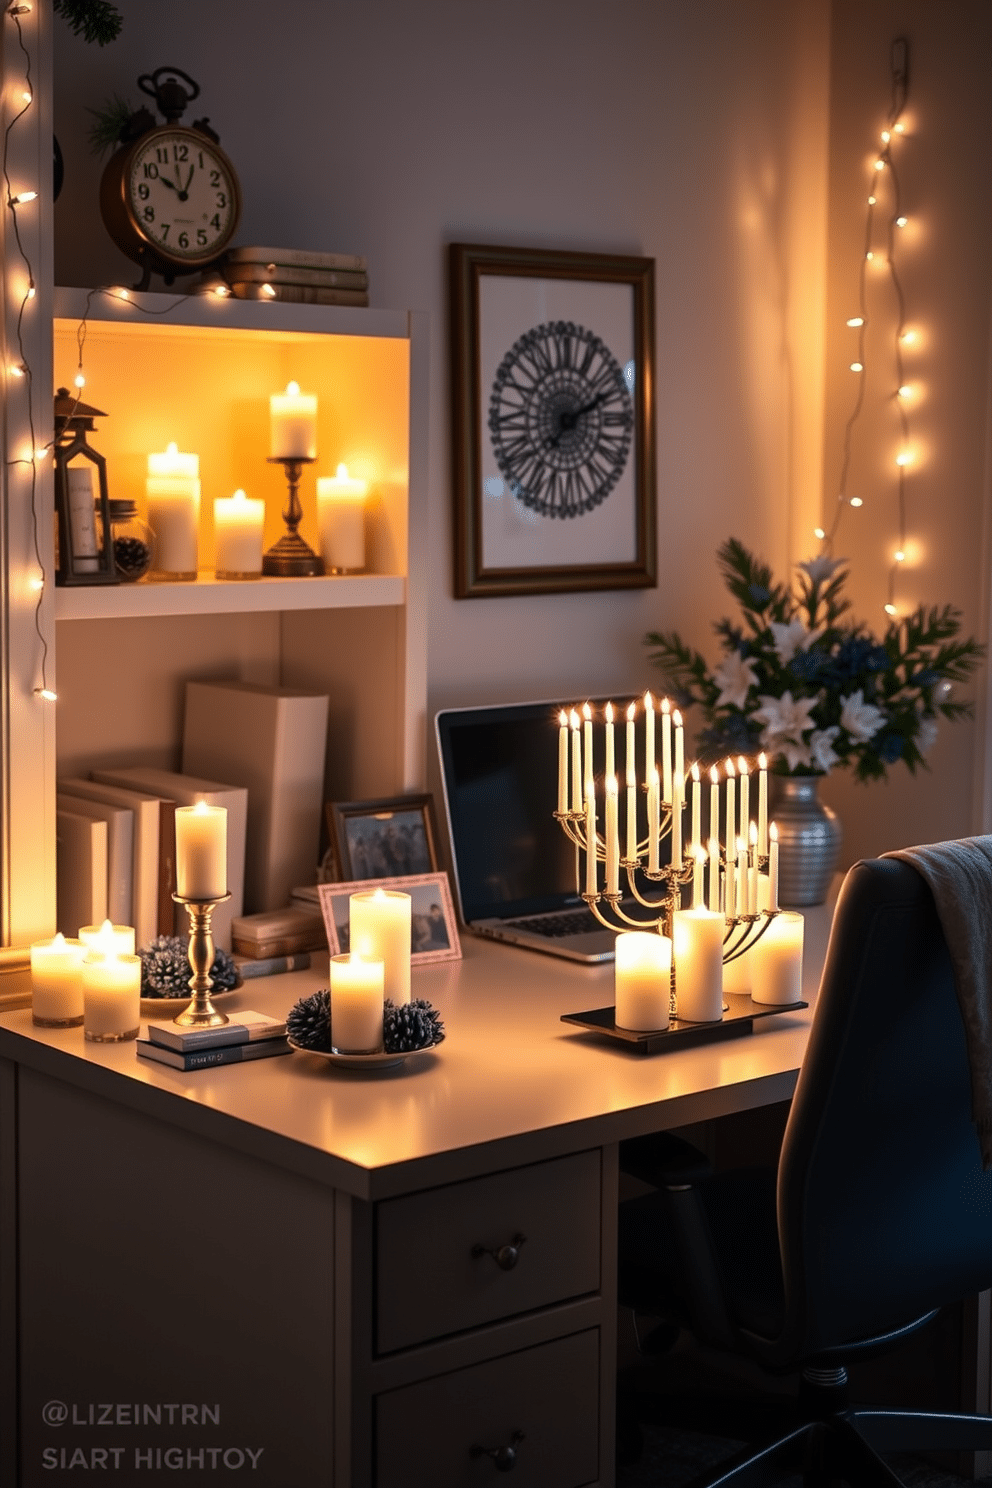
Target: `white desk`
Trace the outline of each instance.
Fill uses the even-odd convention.
[[[562,1024],[559,1016],[612,1001],[612,967],[588,968],[467,938],[462,961],[414,972],[414,991],[439,1007],[449,1035],[439,1050],[390,1073],[357,1076],[302,1054],[186,1074],[136,1058],[133,1045],[86,1045],[81,1030],[34,1029],[25,1010],[0,1017],[0,1385],[2,1392],[0,1479],[14,1488],[69,1481],[60,1471],[118,1471],[121,1483],[182,1469],[184,1484],[240,1472],[272,1488],[445,1488],[503,1480],[488,1457],[470,1457],[470,1446],[499,1447],[522,1429],[514,1482],[543,1488],[612,1483],[617,1144],[622,1138],[785,1100],[792,1094],[811,1014],[785,1014],[757,1024],[750,1037],[643,1059]],[[323,981],[317,972],[248,983],[234,1005],[279,1013]],[[806,996],[814,995],[831,917],[825,908],[807,915]],[[507,1271],[473,1246],[497,1249],[524,1235],[517,1264]],[[43,1408],[53,1400],[69,1408],[65,1424],[46,1423]]]

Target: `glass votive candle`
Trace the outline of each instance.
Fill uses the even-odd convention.
[[[368,961],[381,960],[384,964],[384,991],[397,1007],[410,1001],[412,899],[410,894],[402,891],[378,889],[351,894],[349,906],[350,951]]]
[[[384,964],[381,960],[371,961],[356,955],[345,954],[330,957],[330,1020],[332,1049],[340,1054],[365,1054],[381,1052],[383,1047]]]
[[[84,1019],[84,1033],[87,1040],[102,1042],[117,1042],[136,1038],[140,1030],[141,958],[135,954],[108,956],[90,950],[83,959],[82,968]]]
[[[81,1025],[84,1019],[82,964],[87,949],[81,940],[67,939],[58,932],[52,939],[33,942],[30,947],[32,995],[32,1020],[35,1025],[47,1027],[69,1027]]]
[[[136,949],[135,938],[135,931],[134,927],[112,924],[108,918],[100,926],[94,925],[80,927],[79,939],[87,949],[109,956],[120,955],[133,955]]]

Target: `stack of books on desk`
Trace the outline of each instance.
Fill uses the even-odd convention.
[[[243,1011],[226,1024],[216,1027],[188,1028],[172,1023],[148,1022],[147,1039],[137,1039],[137,1055],[182,1070],[193,1070],[289,1053],[285,1022],[257,1012]]]
[[[205,277],[200,287],[208,291],[226,285],[234,297],[242,299],[367,307],[369,302],[367,260],[364,256],[294,249],[262,247],[233,248]]]

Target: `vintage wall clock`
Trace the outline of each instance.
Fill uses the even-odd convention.
[[[550,518],[576,518],[594,509],[610,494],[627,465],[634,424],[634,408],[622,368],[603,341],[591,331],[573,322],[557,321],[533,327],[517,340],[500,363],[490,395],[488,427],[496,460],[514,495],[531,509]]]
[[[632,256],[452,244],[449,249],[452,349],[452,407],[456,598],[652,586],[656,581],[653,321],[653,259]]]
[[[241,215],[241,191],[235,168],[222,149],[206,118],[187,126],[178,123],[186,107],[199,93],[199,85],[177,68],[161,68],[138,79],[139,88],[154,98],[166,122],[159,126],[148,109],[140,109],[125,125],[122,145],[108,163],[101,182],[100,203],[104,223],[119,248],[143,268],[143,278],[135,288],[147,288],[151,272],[159,273],[170,283],[176,276],[199,271],[214,263],[231,243]]]

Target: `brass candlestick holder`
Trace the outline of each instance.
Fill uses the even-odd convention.
[[[269,457],[268,463],[277,463],[284,467],[288,488],[288,500],[282,514],[287,531],[262,558],[262,575],[282,577],[319,576],[324,574],[324,562],[299,535],[297,529],[303,514],[298,494],[298,488],[303,465],[315,463],[315,457]]]
[[[214,908],[231,897],[229,893],[210,899],[192,899],[173,893],[173,900],[186,907],[190,923],[190,935],[188,955],[193,974],[188,982],[193,995],[192,1002],[172,1021],[182,1027],[208,1027],[225,1025],[229,1020],[227,1016],[213,1007],[210,996],[213,986],[211,972],[215,951],[211,925]]]

